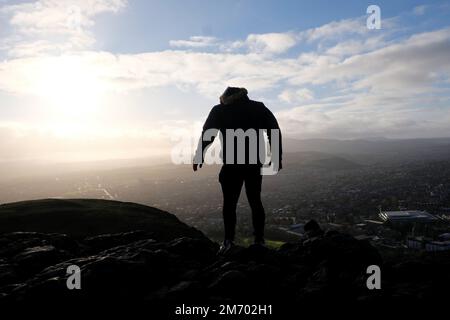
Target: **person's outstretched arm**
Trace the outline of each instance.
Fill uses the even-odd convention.
[[[264,106],[266,114],[265,121],[266,119],[265,129],[267,129],[267,134],[270,146],[272,153],[272,160],[273,158],[273,152],[274,148],[273,139],[274,138],[272,130],[277,130],[278,132],[278,170],[282,170],[282,136],[280,128],[277,120],[273,114],[268,108]]]
[[[201,168],[204,161],[204,154],[207,149],[213,142],[219,130],[219,119],[217,106],[212,108],[203,126],[202,134],[201,134],[196,152],[194,158],[193,165],[193,169],[195,172],[199,166]]]

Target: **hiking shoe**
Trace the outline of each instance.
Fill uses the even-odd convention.
[[[224,241],[220,247],[220,248],[217,254],[219,255],[223,255],[227,253],[230,249],[234,247],[235,245],[232,240],[224,240]]]

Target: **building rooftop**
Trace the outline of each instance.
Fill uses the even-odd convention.
[[[431,222],[437,220],[437,218],[431,214],[425,211],[411,210],[406,210],[404,211],[381,211],[379,215],[383,221],[400,222]]]

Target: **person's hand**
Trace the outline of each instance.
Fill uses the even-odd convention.
[[[197,171],[198,168],[202,168],[202,163],[199,164],[195,163],[193,165],[193,170],[194,172]]]
[[[282,163],[280,162],[278,167],[277,172],[281,170],[283,167]],[[272,166],[272,162],[270,160],[269,165],[270,166]]]

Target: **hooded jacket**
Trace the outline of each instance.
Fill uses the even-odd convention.
[[[264,156],[267,150],[265,144],[261,142],[263,132],[267,133],[269,142],[273,151],[278,150],[279,165],[281,166],[282,156],[282,142],[280,129],[277,121],[272,112],[261,102],[250,100],[246,89],[242,88],[228,87],[220,98],[220,103],[212,108],[204,124],[202,133],[194,162],[199,163],[203,163],[205,151],[209,145],[213,142],[215,135],[210,139],[202,139],[206,131],[218,133],[221,141],[221,157],[225,165],[237,164],[254,165],[263,165],[266,160]],[[239,139],[232,135],[232,132],[239,133],[246,133],[249,135],[245,139],[245,156],[242,155],[242,148],[240,149]],[[277,130],[278,136],[278,148],[274,148],[273,140],[276,136],[272,130]],[[256,163],[254,155],[256,151],[257,156]],[[227,156],[227,152],[233,153]],[[231,146],[234,150],[229,150]],[[254,131],[256,135],[252,134]]]

